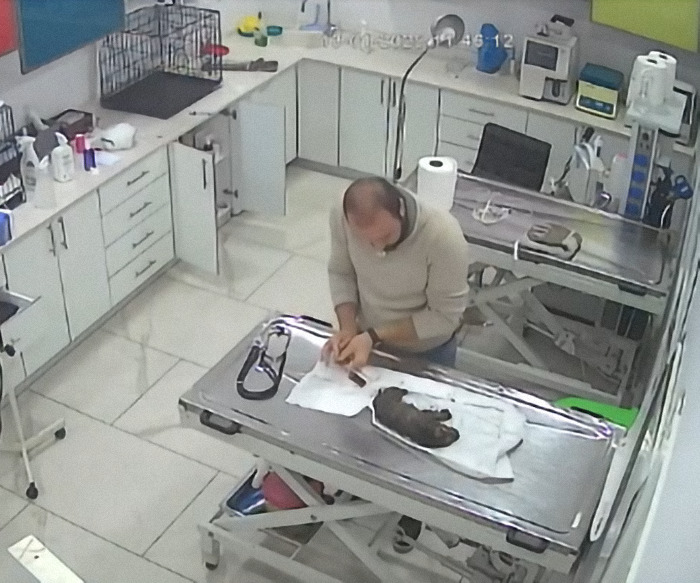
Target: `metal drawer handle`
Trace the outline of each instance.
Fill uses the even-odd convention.
[[[154,231],[148,231],[144,237],[143,237],[138,241],[134,243],[132,243],[132,249],[136,248],[143,243],[153,235],[154,235]]]
[[[127,188],[143,178],[144,177],[151,172],[148,170],[143,170],[140,175],[133,179],[127,182]]]
[[[380,104],[384,105],[384,90],[385,80],[383,79],[381,80],[380,89]]]
[[[154,260],[150,260],[145,268],[139,271],[135,271],[135,278],[137,278],[144,274],[147,271],[158,261]]]
[[[52,247],[48,250],[53,254],[51,255],[56,256],[56,247],[54,233],[51,225],[48,225],[47,228],[50,234],[51,246]]]
[[[61,225],[63,241],[62,239],[61,244],[62,245],[64,249],[68,249],[66,233],[64,220],[63,216],[58,219],[58,223]]]
[[[129,213],[129,219],[133,218],[144,210],[153,203],[150,201],[145,201],[142,206],[135,211]]]
[[[490,112],[486,112],[479,110],[471,108],[468,108],[470,112],[489,117],[494,117],[496,113]]]

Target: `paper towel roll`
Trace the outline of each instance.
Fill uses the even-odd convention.
[[[672,97],[673,89],[675,83],[676,77],[677,60],[673,56],[661,51],[650,51],[648,56],[656,60],[665,64],[667,68],[666,72],[665,93],[665,99],[667,100]]]
[[[667,68],[666,63],[661,60],[648,56],[641,57],[641,64],[639,74],[639,98],[642,102],[638,105],[656,108],[662,106],[666,98]]]
[[[420,200],[437,208],[448,210],[452,208],[456,184],[458,167],[456,159],[449,157],[424,157],[419,160],[417,183],[417,195]]]

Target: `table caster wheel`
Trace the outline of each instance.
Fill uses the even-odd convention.
[[[208,570],[212,571],[218,568],[218,563],[213,563],[205,562],[205,566]]]
[[[57,430],[54,435],[57,440],[61,440],[65,438],[66,436],[66,429],[64,428],[60,428],[62,429]]]
[[[38,490],[33,482],[31,482],[26,491],[26,495],[29,499],[34,500],[38,497]]]

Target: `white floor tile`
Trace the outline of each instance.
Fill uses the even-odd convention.
[[[226,225],[236,237],[262,245],[290,251],[298,250],[321,241],[328,236],[329,226],[329,211],[317,209],[309,209],[298,213],[290,213],[283,217],[272,217],[248,213],[235,217]]]
[[[15,494],[0,487],[0,530],[27,506],[27,500],[21,498]]]
[[[293,257],[255,292],[248,300],[251,304],[274,310],[312,316],[333,323],[335,319],[331,298],[326,264],[305,258],[299,257]]]
[[[160,380],[132,407],[116,422],[115,426],[142,438],[235,476],[241,476],[254,464],[254,458],[246,452],[194,429],[181,427],[177,406],[178,400],[207,370],[194,364],[181,361]]]
[[[312,244],[295,250],[295,254],[321,262],[325,265],[327,265],[329,260],[331,247],[330,234],[327,237]]]
[[[32,385],[32,390],[110,424],[116,419],[167,371],[177,363],[177,358],[113,334],[98,330]]]
[[[80,578],[89,583],[187,583],[186,579],[123,549],[34,505],[28,507],[3,529],[0,532],[0,581],[11,583],[30,583],[36,580],[5,549],[32,534],[63,563]]]
[[[216,275],[203,272],[182,262],[178,263],[167,272],[169,277],[223,295],[244,300],[290,258],[289,252],[253,243],[235,235],[226,226],[219,231],[220,240],[219,255],[220,273]]]
[[[287,194],[289,210],[293,213],[302,213],[308,209],[329,210],[336,200],[340,199],[351,182],[350,180],[308,170],[293,164],[287,168]]]
[[[33,458],[32,465],[39,490],[37,504],[75,524],[141,555],[209,482],[216,475],[214,470],[62,406],[39,395],[29,392],[20,397],[20,406],[27,430],[39,428],[61,417],[65,418],[67,433],[66,439],[52,444]],[[3,453],[0,457],[0,485],[22,495],[26,487],[24,469],[18,456]]]
[[[219,567],[213,571],[208,571],[204,566],[202,558],[199,534],[196,525],[208,522],[219,508],[220,503],[236,484],[238,480],[220,473],[146,553],[144,557],[200,583],[213,583],[237,581],[248,583],[247,579],[237,579],[232,576],[237,570],[245,556],[238,556],[234,550],[226,546],[222,547],[222,557]]]
[[[154,348],[207,367],[213,366],[264,318],[268,315],[267,311],[174,280],[168,277],[162,277],[147,288],[109,321],[106,325],[107,329]]]

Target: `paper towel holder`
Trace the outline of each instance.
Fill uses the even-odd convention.
[[[462,41],[465,31],[465,24],[461,17],[454,14],[448,14],[440,17],[433,23],[430,29],[431,37],[425,48],[407,69],[402,78],[399,95],[396,138],[392,178],[395,183],[401,179],[402,173],[402,163],[405,123],[405,87],[407,79],[412,71],[427,53],[430,49],[438,47],[452,48]]]

